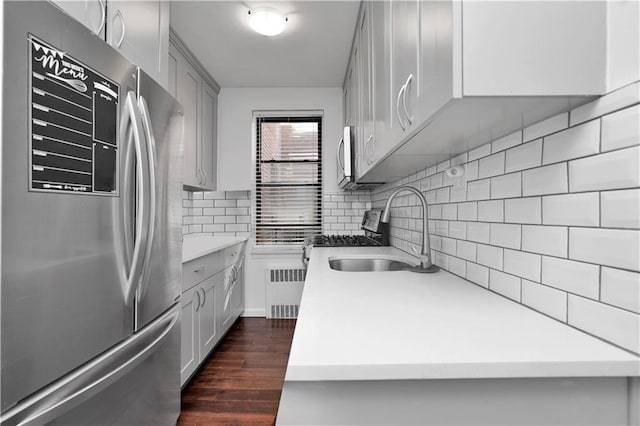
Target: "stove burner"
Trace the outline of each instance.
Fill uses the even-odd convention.
[[[380,246],[381,242],[373,238],[362,235],[315,235],[313,241],[313,245],[317,247],[339,247],[362,246]]]

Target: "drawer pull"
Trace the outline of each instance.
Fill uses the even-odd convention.
[[[205,267],[201,267],[196,269],[195,268],[194,273],[201,273],[205,271]]]
[[[234,257],[239,253],[236,251],[235,251],[231,253],[231,256]]]

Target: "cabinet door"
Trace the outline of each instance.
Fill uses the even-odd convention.
[[[232,287],[231,301],[232,317],[232,323],[236,319],[242,314],[244,306],[244,262],[242,259],[237,267],[237,272],[235,281]]]
[[[222,294],[223,296],[222,315],[223,323],[223,330],[227,330],[230,326],[233,321],[232,314],[233,316],[233,311],[231,303],[232,293],[234,284],[237,277],[237,266],[234,265],[229,267],[225,270],[225,276],[223,290]]]
[[[364,3],[364,8],[360,28],[359,42],[360,46],[360,74],[359,78],[360,84],[361,126],[361,134],[360,143],[362,148],[360,176],[368,170],[372,164],[375,145],[374,111],[376,102],[375,95],[373,88],[373,75],[375,71],[373,62],[372,39],[372,21],[371,17],[372,7],[372,1],[368,1]]]
[[[180,377],[181,387],[186,382],[196,369],[199,364],[199,320],[198,318],[201,301],[201,297],[198,293],[200,286],[195,286],[182,294],[181,303],[181,340],[180,363]]]
[[[104,40],[106,15],[105,1],[97,0],[49,0],[56,5],[66,13],[84,25],[90,30]]]
[[[202,155],[200,163],[203,176],[203,189],[215,191],[216,187],[216,178],[217,118],[217,92],[204,81],[202,83],[202,117],[201,121],[202,125],[201,151]]]
[[[206,358],[213,348],[219,339],[220,335],[220,331],[218,307],[219,289],[221,287],[224,276],[223,271],[202,282],[198,287],[202,289],[203,299],[199,313],[200,323],[200,361]]]
[[[184,111],[184,155],[183,184],[188,186],[199,187],[202,182],[202,174],[198,160],[201,154],[199,151],[201,145],[200,142],[201,136],[200,132],[201,110],[201,77],[197,72],[187,61],[184,57],[180,56],[178,63],[177,90],[177,100],[182,104]]]
[[[168,81],[167,88],[168,92],[172,95],[177,99],[178,85],[178,63],[181,56],[174,46],[172,44],[169,46],[168,57]]]
[[[168,16],[169,10],[167,5],[162,5],[160,0],[125,0],[109,0],[107,23],[107,41],[131,61],[142,68],[149,75],[165,87],[167,86],[166,54],[168,46]]]
[[[394,96],[394,107],[395,117],[394,138],[395,142],[399,142],[406,137],[416,123],[415,110],[420,84],[417,71],[419,58],[418,37],[420,24],[418,7],[419,1],[396,0],[391,2],[392,48],[392,92]]]
[[[395,100],[392,94],[391,55],[391,16],[390,12],[391,6],[389,1],[370,1],[371,35],[372,89],[374,100],[373,106],[374,138],[370,147],[373,152],[370,167],[386,155],[394,147],[390,135],[392,125],[397,126],[393,112],[392,104]]]

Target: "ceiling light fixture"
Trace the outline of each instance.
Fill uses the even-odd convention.
[[[249,23],[252,29],[258,33],[267,36],[276,36],[284,31],[288,18],[275,11],[268,9],[249,10]]]

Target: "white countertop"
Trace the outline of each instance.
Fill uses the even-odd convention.
[[[394,255],[417,263],[415,259],[394,248],[317,248],[313,248],[286,374],[286,381],[430,379],[475,378],[611,376],[640,376],[640,358],[444,271],[433,274],[419,274],[406,271],[392,272],[342,272],[329,269],[328,258],[333,256],[362,257],[369,255]]]
[[[247,237],[238,237],[232,236],[226,237],[216,237],[194,234],[193,234],[183,236],[183,250],[182,261],[184,263],[215,252],[233,245],[247,240]]]

